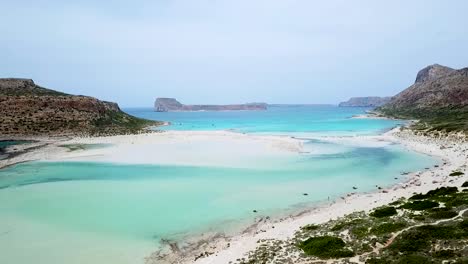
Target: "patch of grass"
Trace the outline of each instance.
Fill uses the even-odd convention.
[[[395,222],[391,223],[384,223],[371,228],[370,233],[378,235],[393,233],[394,232],[402,229],[406,227],[407,226],[405,223],[401,222]]]
[[[447,219],[452,218],[458,215],[458,213],[454,211],[450,208],[436,208],[432,209],[430,214],[429,215],[430,218],[437,219]]]
[[[432,263],[431,259],[425,256],[417,255],[405,255],[398,259],[396,263],[399,264],[419,264]]]
[[[303,226],[302,229],[308,231],[316,230],[321,226],[313,224],[308,224],[310,225]]]
[[[388,263],[397,264],[424,264],[433,263],[429,257],[423,256],[415,254],[410,254],[408,255],[404,255],[400,257],[388,257],[390,256],[379,258],[372,258],[367,260],[365,264],[390,264]]]
[[[369,228],[366,226],[358,226],[351,228],[350,232],[355,236],[358,238],[362,238],[366,236],[368,233]]]
[[[460,171],[455,171],[451,173],[450,172],[449,176],[460,176],[464,175],[464,173]]]
[[[397,214],[397,212],[396,208],[392,206],[387,206],[389,207],[384,207],[376,209],[371,213],[370,212],[370,216],[372,216],[378,218],[388,217]]]
[[[354,219],[350,221],[346,221],[340,222],[334,225],[331,229],[331,231],[338,231],[343,230],[343,229],[352,227],[363,223],[365,221],[362,219]]]
[[[434,208],[439,206],[439,203],[437,202],[426,200],[417,200],[415,201],[406,203],[399,207],[401,208],[411,210],[420,211],[429,209]]]
[[[466,192],[465,191],[464,195],[458,195],[447,201],[445,204],[448,207],[456,207],[464,205],[468,205],[468,196]]]
[[[468,187],[468,181],[465,181],[462,185],[461,187]]]
[[[376,111],[388,116],[403,119],[416,119],[421,120],[412,126],[412,129],[427,131],[435,131],[452,132],[459,131],[468,132],[468,126],[468,107],[458,107],[426,108],[417,108],[407,107],[395,109],[383,106]]]
[[[319,237],[312,237],[300,243],[298,246],[300,248],[304,251],[304,253],[311,256],[315,256],[323,259],[353,257],[354,253],[350,250],[345,248],[346,244],[341,238],[330,236],[321,236]]]
[[[452,258],[457,256],[453,250],[440,250],[435,252],[431,255],[435,258],[440,258],[447,259]]]

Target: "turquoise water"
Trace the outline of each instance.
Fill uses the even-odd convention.
[[[410,152],[395,144],[372,144],[364,146],[353,144],[335,143],[320,139],[317,135],[342,135],[375,134],[393,127],[397,121],[350,119],[350,115],[361,114],[365,109],[322,107],[277,108],[264,112],[207,112],[185,113],[155,113],[148,109],[129,109],[130,113],[143,117],[174,122],[168,129],[194,129],[198,130],[229,129],[245,133],[299,134],[305,137],[313,135],[305,144],[306,153],[299,154],[280,164],[273,160],[269,169],[189,166],[111,164],[92,162],[30,162],[0,170],[0,263],[144,263],[144,258],[157,248],[162,238],[182,241],[185,237],[209,231],[234,232],[254,221],[259,216],[277,216],[341,196],[353,191],[353,186],[364,192],[376,190],[378,186],[387,186],[396,183],[401,172],[415,170],[430,166],[437,161],[426,156]]]
[[[3,140],[5,141],[0,141],[0,160],[8,158],[9,154],[5,154],[5,149],[8,147],[23,144],[31,143],[33,141],[15,140]]]
[[[308,132],[321,135],[374,134],[402,123],[403,122],[394,120],[350,119],[354,115],[363,114],[367,108],[355,108],[331,106],[324,105],[322,106],[300,106],[278,107],[271,107],[266,111],[238,111],[216,112],[154,112],[152,108],[131,108],[125,109],[126,112],[139,117],[155,120],[168,121],[173,125],[162,128],[170,130],[231,130],[239,132],[252,133],[287,134]]]

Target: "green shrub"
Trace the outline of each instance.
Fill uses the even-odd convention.
[[[412,254],[408,255],[405,255],[395,259],[394,257],[390,257],[372,258],[367,260],[365,264],[387,264],[391,263],[402,264],[422,264],[433,263],[430,259],[424,256]]]
[[[405,203],[400,208],[411,210],[422,211],[420,210],[425,210],[437,207],[439,206],[439,203],[437,202],[426,200],[417,200],[417,201]]]
[[[349,228],[355,226],[364,222],[364,220],[362,219],[354,219],[350,221],[346,221],[340,222],[334,225],[332,229],[331,227],[331,231],[337,231],[341,230],[345,228]]]
[[[404,255],[395,263],[400,264],[423,264],[432,263],[432,262],[428,257],[419,255]]]
[[[457,207],[463,205],[468,205],[468,197],[465,195],[456,195],[458,196],[454,197],[448,201],[446,202],[446,206],[449,207]]]
[[[468,181],[465,181],[462,185],[461,187],[468,187]]]
[[[390,216],[398,214],[397,213],[397,211],[395,207],[390,206],[388,207],[384,207],[376,209],[371,213],[370,212],[370,216],[376,217],[377,218],[381,218]]]
[[[447,219],[452,218],[458,215],[458,213],[448,208],[435,208],[433,209],[432,209],[430,214],[429,215],[430,218],[437,219]]]
[[[385,234],[392,233],[399,230],[404,229],[402,228],[406,227],[406,224],[402,222],[397,222],[393,223],[384,223],[372,228],[370,232],[374,234],[380,235]]]
[[[302,229],[308,231],[310,231],[318,229],[320,226],[318,225],[312,224],[308,224],[310,225],[303,226]]]
[[[458,192],[458,188],[456,187],[441,187],[434,190],[432,190],[425,194],[416,194],[409,198],[411,200],[419,200],[436,197],[439,196],[443,196],[453,194]]]
[[[346,244],[341,238],[329,236],[322,236],[318,237],[312,237],[300,243],[298,246],[300,248],[304,251],[305,254],[325,259],[350,257],[355,256],[353,252],[349,250],[344,248]]]
[[[358,238],[362,238],[366,236],[368,233],[369,228],[365,226],[359,226],[351,228],[350,232],[355,236]]]
[[[395,239],[393,243],[389,247],[389,249],[396,252],[415,252],[430,248],[430,243],[429,236],[425,233],[419,232],[413,229],[410,229],[399,236]]]
[[[460,171],[455,171],[451,173],[450,172],[449,176],[460,176],[464,175],[464,173]]]
[[[455,257],[456,255],[454,251],[452,250],[441,250],[433,253],[432,256],[436,258],[442,258],[446,259]]]

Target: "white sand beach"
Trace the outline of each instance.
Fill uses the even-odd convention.
[[[209,264],[234,262],[243,257],[250,251],[255,249],[260,239],[287,239],[292,237],[294,233],[303,226],[310,224],[319,224],[359,211],[369,211],[376,207],[384,205],[403,197],[408,197],[416,193],[423,193],[438,187],[447,186],[459,186],[465,181],[467,177],[450,177],[449,174],[454,170],[466,172],[468,164],[468,144],[464,138],[448,138],[442,137],[438,139],[415,135],[410,131],[402,131],[398,128],[379,136],[368,137],[367,140],[400,143],[410,150],[427,154],[441,159],[441,164],[422,171],[412,172],[405,176],[406,180],[395,186],[372,193],[362,193],[350,194],[337,201],[311,209],[298,215],[270,222],[264,222],[252,229],[232,238],[221,239],[215,243],[206,244],[204,248],[199,248],[196,252],[213,252],[209,256],[198,259],[195,263]],[[336,138],[336,140],[358,143],[363,140],[363,136],[354,139],[344,138]],[[192,263],[193,259],[186,257],[182,263]]]
[[[466,180],[462,177],[449,177],[450,172],[457,170],[466,172],[468,160],[468,143],[462,139],[442,137],[438,139],[414,135],[411,131],[398,128],[381,135],[373,136],[339,137],[322,137],[321,140],[340,143],[346,145],[382,145],[394,143],[401,144],[410,150],[434,156],[442,160],[438,166],[405,175],[394,175],[404,181],[392,187],[371,193],[351,193],[337,201],[333,201],[281,219],[259,219],[258,223],[229,238],[219,234],[210,237],[196,238],[184,248],[177,248],[161,258],[160,251],[147,258],[147,263],[159,263],[163,262],[192,263],[196,256],[201,256],[194,262],[210,264],[234,262],[256,247],[259,239],[288,239],[302,226],[309,224],[318,224],[358,211],[368,211],[378,206],[383,205],[402,197],[407,197],[416,192],[426,192],[432,189],[443,186],[459,185]],[[261,161],[277,157],[281,159],[300,154],[303,150],[303,141],[285,136],[260,136],[221,131],[205,132],[185,131],[181,132],[171,131],[167,132],[106,137],[63,139],[41,139],[40,143],[35,143],[39,148],[8,160],[0,160],[0,167],[31,160],[52,161],[100,161],[120,163],[222,166],[228,167],[249,166],[261,168],[272,164]],[[60,146],[72,144],[111,144],[103,147],[72,151]]]

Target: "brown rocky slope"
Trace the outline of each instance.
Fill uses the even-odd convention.
[[[457,70],[436,64],[423,68],[418,74],[415,83],[395,96],[386,104],[376,110],[376,111],[388,116],[399,118],[412,119],[417,119],[421,120],[420,125],[427,129],[449,131],[468,131],[468,68]]]
[[[7,78],[0,79],[0,135],[7,136],[56,135],[108,135],[134,133],[138,133],[148,126],[161,124],[157,122],[134,117],[122,112],[116,103],[101,101],[92,97],[71,95],[48,89],[39,86],[29,79]]]

